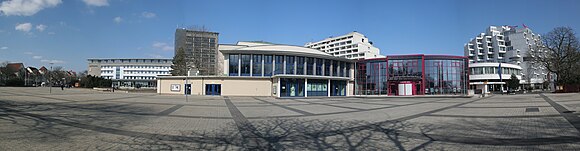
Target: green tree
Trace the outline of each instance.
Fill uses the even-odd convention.
[[[513,90],[517,88],[518,87],[519,87],[520,80],[517,78],[515,74],[511,74],[510,80],[506,82],[508,82],[507,84],[509,89]]]
[[[187,73],[187,64],[186,55],[184,50],[181,46],[177,51],[173,59],[173,64],[171,65],[172,71],[171,69],[171,74],[174,76],[185,76]]]

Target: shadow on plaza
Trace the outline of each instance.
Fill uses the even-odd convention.
[[[239,124],[232,123],[213,131],[199,132],[182,132],[183,140],[175,141],[169,141],[165,138],[151,138],[137,137],[119,140],[115,142],[124,146],[128,146],[132,149],[143,150],[252,150],[418,150],[423,148],[435,141],[425,134],[436,127],[428,126],[416,127],[406,122],[388,121],[390,122],[372,123],[361,121],[314,120],[288,119],[272,119],[255,121],[244,124]],[[416,139],[404,136],[401,132],[412,129],[417,128],[421,132],[414,137],[422,137],[422,139]],[[201,138],[199,139],[189,139],[191,138]]]
[[[12,101],[0,100],[0,124],[2,127],[0,130],[0,138],[6,139],[19,140],[30,142],[37,142],[38,144],[47,143],[57,143],[69,141],[73,137],[79,136],[86,137],[98,134],[94,132],[104,132],[130,125],[134,125],[140,121],[144,117],[137,114],[119,114],[122,113],[134,113],[153,112],[153,110],[148,108],[121,104],[105,103],[75,104],[42,103],[34,102]]]

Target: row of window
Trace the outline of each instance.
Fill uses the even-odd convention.
[[[165,59],[105,59],[103,60],[90,60],[91,63],[125,63],[134,62],[151,63],[171,63],[171,60]]]
[[[125,71],[122,73],[127,74],[169,74],[169,71]],[[113,71],[111,70],[103,70],[102,69],[101,74],[113,74]]]
[[[331,42],[340,41],[340,40],[344,40],[348,39],[353,38],[353,36],[349,36],[347,37],[337,38],[329,41],[321,42],[322,43],[312,45],[311,47],[314,47],[319,45],[328,44]]]
[[[472,75],[485,74],[499,74],[498,67],[472,67],[471,69],[470,67],[470,72]],[[510,74],[520,75],[520,71],[521,72],[519,69],[502,67],[502,74],[507,74],[512,75]]]
[[[142,76],[125,76],[121,79],[127,79],[142,80],[153,80],[157,79],[155,77],[147,76],[148,77]],[[113,76],[100,76],[103,77],[105,79],[113,79]],[[118,79],[117,77],[116,79]]]
[[[270,76],[280,74],[303,75],[333,76],[344,77],[349,77],[350,63],[339,61],[317,58],[298,56],[270,55],[252,54],[229,54],[229,76]]]
[[[134,65],[127,65],[125,66],[101,66],[101,67],[103,70],[116,68],[117,67],[127,68],[144,69],[170,69],[170,67],[168,66],[150,66]]]

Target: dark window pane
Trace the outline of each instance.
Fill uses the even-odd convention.
[[[304,75],[304,57],[296,57],[296,74],[299,75]]]
[[[252,55],[241,55],[241,76],[250,76],[250,58],[251,60],[250,56]]]
[[[262,76],[262,55],[253,55],[252,70],[252,75],[255,76]]]
[[[286,56],[286,72],[284,73],[289,74],[294,74],[294,66],[295,68],[294,63],[295,63],[294,60],[295,59],[294,56]]]
[[[274,74],[282,74],[284,73],[283,68],[284,70],[283,64],[284,66],[284,56],[277,56],[279,55],[275,56],[275,69]]]
[[[232,76],[238,76],[238,70],[239,65],[238,67],[239,61],[238,63],[239,59],[239,55],[235,54],[236,55],[229,55],[229,66],[228,71],[229,69],[229,75]]]
[[[331,62],[331,60],[326,60],[324,61],[325,65],[324,70],[324,75],[326,76],[330,76]]]
[[[314,69],[313,70],[314,62],[314,58],[307,58],[306,61],[307,71],[307,75],[314,75],[314,71],[313,73]]]
[[[317,58],[316,59],[316,72],[315,70],[316,74],[314,75],[317,75],[322,76],[323,70],[323,59]]]
[[[272,63],[273,59],[272,57],[274,56],[270,55],[264,55],[264,76],[271,76],[272,74]]]
[[[333,66],[332,65],[333,69],[332,74],[333,72],[332,76],[338,76],[338,72],[339,66],[338,65],[338,61],[334,61],[332,62]]]

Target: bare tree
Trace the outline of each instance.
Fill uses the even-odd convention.
[[[530,52],[530,55],[536,56],[532,58],[533,62],[543,66],[550,72],[556,74],[557,79],[555,80],[557,84],[563,84],[576,83],[578,79],[578,59],[580,59],[579,47],[579,43],[577,38],[573,30],[569,27],[558,27],[543,36],[543,45],[539,46],[537,50]]]

